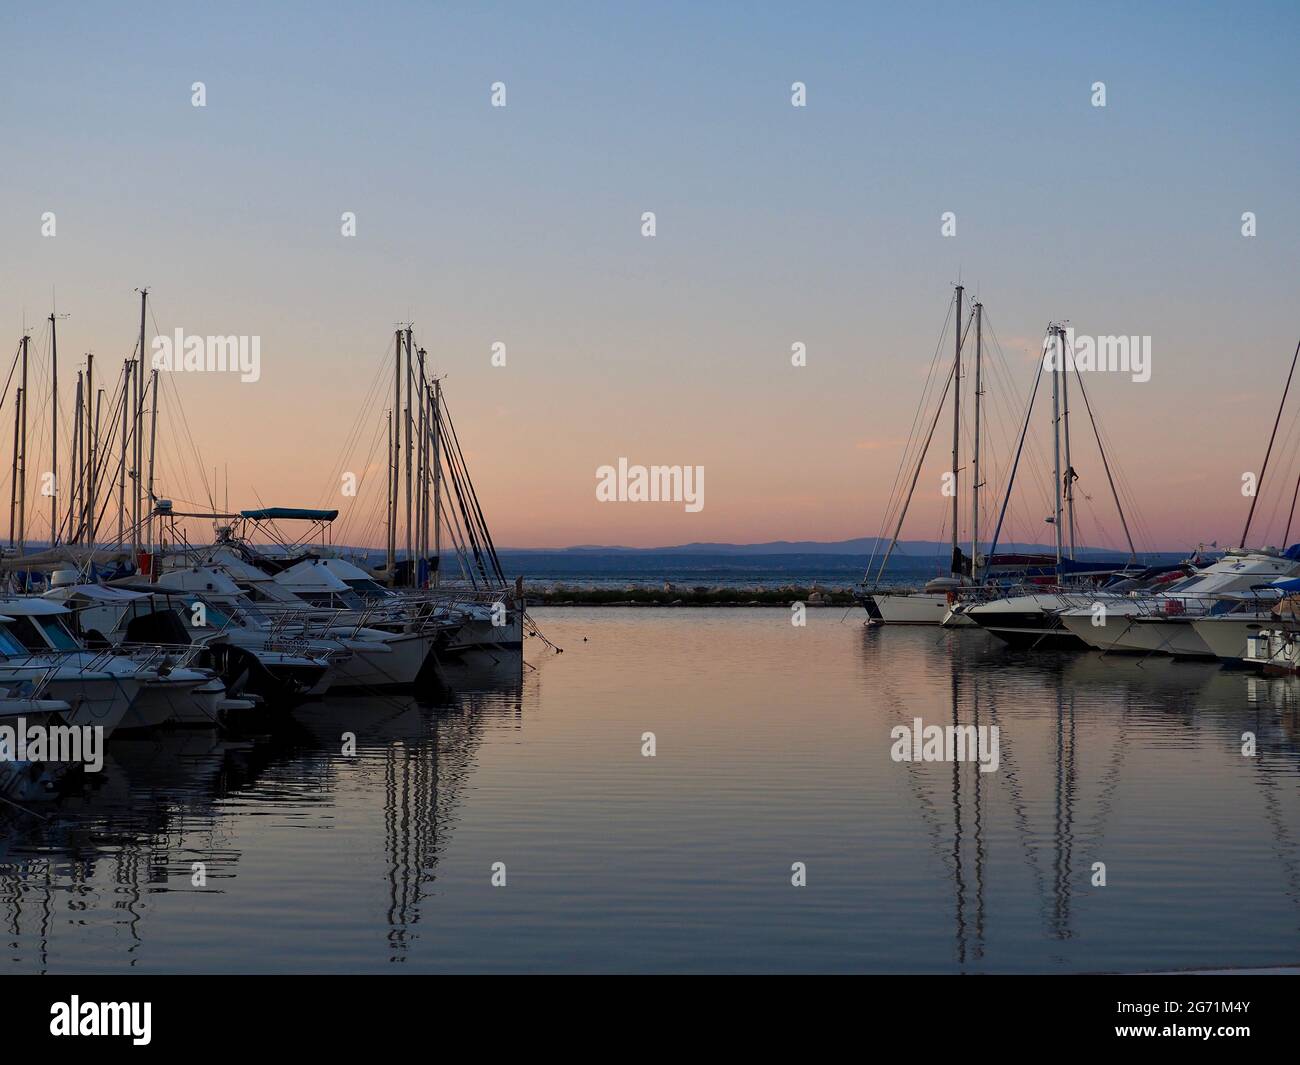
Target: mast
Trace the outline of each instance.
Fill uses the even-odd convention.
[[[97,426],[94,409],[96,396],[93,385],[93,353],[87,352],[85,413],[85,426],[83,436],[86,458],[86,470],[83,483],[83,512],[82,523],[85,529],[87,542],[91,539],[95,504],[95,478],[96,440],[95,433]]]
[[[138,558],[138,466],[136,456],[136,445],[138,438],[138,413],[139,397],[137,366],[139,360],[133,359],[128,367],[129,379],[130,436],[130,453],[128,477],[131,483],[131,499],[128,522],[130,527],[131,543],[131,559],[133,566]]]
[[[1075,521],[1073,484],[1076,478],[1075,472],[1072,468],[1069,423],[1068,378],[1064,348],[1066,333],[1061,329],[1062,347],[1062,356],[1060,368],[1062,409],[1062,434],[1064,445],[1064,459],[1065,469],[1063,476],[1062,492],[1065,498],[1067,529],[1068,527],[1069,557],[1072,561],[1075,557]]]
[[[140,512],[142,480],[143,450],[140,428],[144,401],[143,367],[145,352],[146,330],[147,288],[141,288],[141,309],[138,353],[133,372],[132,453],[132,561],[137,564],[140,546]]]
[[[20,553],[25,552],[25,523],[27,468],[27,435],[28,373],[29,335],[25,334],[22,340],[22,389],[20,445],[21,455],[19,478],[18,546]]]
[[[974,434],[972,476],[971,573],[972,581],[978,581],[979,519],[979,488],[980,441],[982,346],[982,302],[976,302],[976,337],[974,403]]]
[[[432,427],[433,502],[434,536],[434,564],[433,583],[435,587],[440,586],[441,564],[441,485],[442,484],[440,414],[441,382],[435,378],[433,385],[433,393],[431,417]]]
[[[83,381],[81,372],[78,370],[74,399],[73,435],[71,443],[70,470],[69,480],[70,484],[68,519],[68,543],[75,542],[75,531],[73,525],[74,515],[78,513],[81,489],[80,474],[81,476],[80,461],[82,410],[81,411]]]
[[[159,371],[156,367],[151,370],[152,384],[152,394],[150,415],[151,423],[147,494],[148,548],[152,557],[155,545],[154,496],[154,483],[158,398],[158,379]],[[151,580],[157,581],[156,565],[151,557]],[[216,478],[214,472],[214,492]]]
[[[957,487],[959,475],[961,364],[962,330],[961,323],[963,286],[959,284],[956,288],[955,344],[953,390],[954,402],[953,407],[952,482],[952,537],[951,573],[960,576],[959,519],[959,503]]]
[[[1055,538],[1055,553],[1058,575],[1062,558],[1061,444],[1060,433],[1060,377],[1059,366],[1052,376],[1053,388],[1052,397],[1054,468],[1054,514],[1053,519]],[[1060,327],[1053,325],[1051,329],[1052,336],[1057,346],[1057,355],[1060,362],[1064,359],[1064,339]]]
[[[406,550],[408,569],[406,582],[408,586],[413,584],[414,564],[412,509],[413,465],[413,425],[412,394],[414,373],[413,364],[413,331],[409,326],[406,330],[406,402],[404,410],[404,423],[406,452],[405,457],[405,488],[406,504],[405,508]]]
[[[9,541],[11,549],[15,547],[15,526],[17,503],[18,479],[19,430],[22,400],[22,389],[18,388],[15,397],[14,438],[12,456],[10,521],[9,526]]]
[[[395,357],[394,402],[389,421],[390,453],[388,521],[388,560],[390,585],[396,585],[396,534],[398,478],[400,459],[400,442],[396,429],[396,419],[401,406],[401,372],[402,330],[395,331]]]
[[[428,494],[427,487],[428,471],[427,410],[428,406],[425,373],[425,349],[421,347],[417,351],[418,364],[417,399],[419,405],[418,426],[417,486],[416,501],[417,527],[417,552],[420,570],[426,565],[428,548],[427,523]]]
[[[131,371],[131,360],[127,359],[124,363],[122,382],[121,421],[121,453],[119,467],[118,504],[118,525],[117,542],[119,549],[125,545],[125,487],[127,452],[127,422],[129,387],[129,382]]]
[[[392,473],[394,462],[393,416],[391,409],[386,416],[388,443],[388,467],[387,471],[388,503],[386,511],[387,525],[386,558],[390,587],[392,584],[395,571],[394,564],[393,513],[392,480]]]
[[[53,480],[50,504],[50,544],[52,548],[57,542],[57,508],[59,491],[58,468],[58,392],[56,316],[53,312],[48,316],[51,327],[51,438],[52,448],[51,471]]]

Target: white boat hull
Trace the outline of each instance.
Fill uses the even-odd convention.
[[[1167,618],[1143,615],[1125,617],[1109,614],[1104,625],[1094,627],[1099,643],[1093,645],[1112,652],[1151,653],[1166,654],[1179,657],[1215,657],[1210,648],[1197,633],[1191,616]]]
[[[1223,661],[1236,663],[1244,661],[1247,654],[1247,642],[1249,638],[1274,623],[1267,615],[1246,614],[1199,618],[1191,622],[1197,634],[1215,656]]]
[[[434,631],[425,634],[415,633],[396,634],[382,641],[373,641],[374,647],[364,647],[364,641],[350,641],[348,647],[352,656],[338,662],[332,681],[333,686],[341,688],[372,688],[405,687],[415,684],[426,662],[433,653],[437,637]]]
[[[447,652],[522,650],[523,637],[521,612],[515,609],[506,612],[505,625],[494,626],[489,618],[473,617],[463,623],[453,635],[447,647]]]
[[[104,674],[70,674],[49,679],[43,691],[46,697],[67,703],[70,709],[61,715],[66,724],[80,726],[101,726],[105,740],[118,728],[139,691],[140,683],[136,678]],[[42,667],[17,666],[0,669],[0,686],[8,686],[18,682],[39,680],[47,671]]]
[[[867,610],[873,622],[881,624],[907,624],[940,625],[949,611],[948,594],[941,592],[916,592],[912,593],[875,593],[866,597],[875,606],[868,605]]]
[[[941,621],[941,627],[947,628],[978,627],[964,610],[957,610],[955,606],[950,606]]]

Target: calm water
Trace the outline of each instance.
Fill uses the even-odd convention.
[[[546,658],[533,646],[523,680],[463,677],[460,693],[437,707],[399,699],[327,700],[298,712],[299,730],[269,742],[227,743],[204,734],[115,742],[97,793],[52,810],[47,823],[11,819],[0,828],[0,920],[7,972],[520,970],[1077,971],[1283,965],[1300,961],[1300,685],[1201,665],[1080,655],[1013,655],[982,634],[918,629],[865,630],[859,614],[815,610],[800,630],[783,610],[551,609],[537,619],[565,654]],[[889,729],[900,723],[953,719],[1000,727],[1001,770],[891,761]],[[1258,757],[1241,756],[1242,732],[1257,733]],[[1108,886],[1091,886],[1092,862],[1106,862]],[[807,863],[807,887],[790,885],[793,862]],[[340,754],[342,732],[358,736],[356,757]],[[505,862],[507,886],[490,885],[492,863]],[[657,757],[642,757],[642,733],[655,733]],[[192,862],[206,864],[206,887],[192,885]]]

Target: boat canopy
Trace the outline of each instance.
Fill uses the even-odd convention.
[[[297,508],[270,507],[258,509],[244,510],[239,513],[242,518],[255,521],[280,519],[287,520],[301,520],[331,522],[338,517],[338,510],[324,510]]]
[[[0,599],[0,612],[13,617],[29,616],[64,615],[71,613],[70,609],[60,603],[36,597],[17,597]]]

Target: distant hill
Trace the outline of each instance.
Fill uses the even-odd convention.
[[[753,544],[699,542],[664,547],[640,548],[612,545],[579,545],[562,548],[501,548],[500,552],[514,555],[613,554],[698,555],[737,555],[742,556],[791,555],[806,556],[810,555],[867,556],[887,548],[889,542],[872,536],[834,542],[806,541],[775,541]],[[910,556],[926,560],[945,553],[951,548],[949,542],[923,541],[900,541],[895,550],[895,556]],[[1012,542],[998,545],[998,552],[1054,553],[1054,545]],[[1116,549],[1080,547],[1076,549],[1076,557],[1121,557],[1127,553]]]

